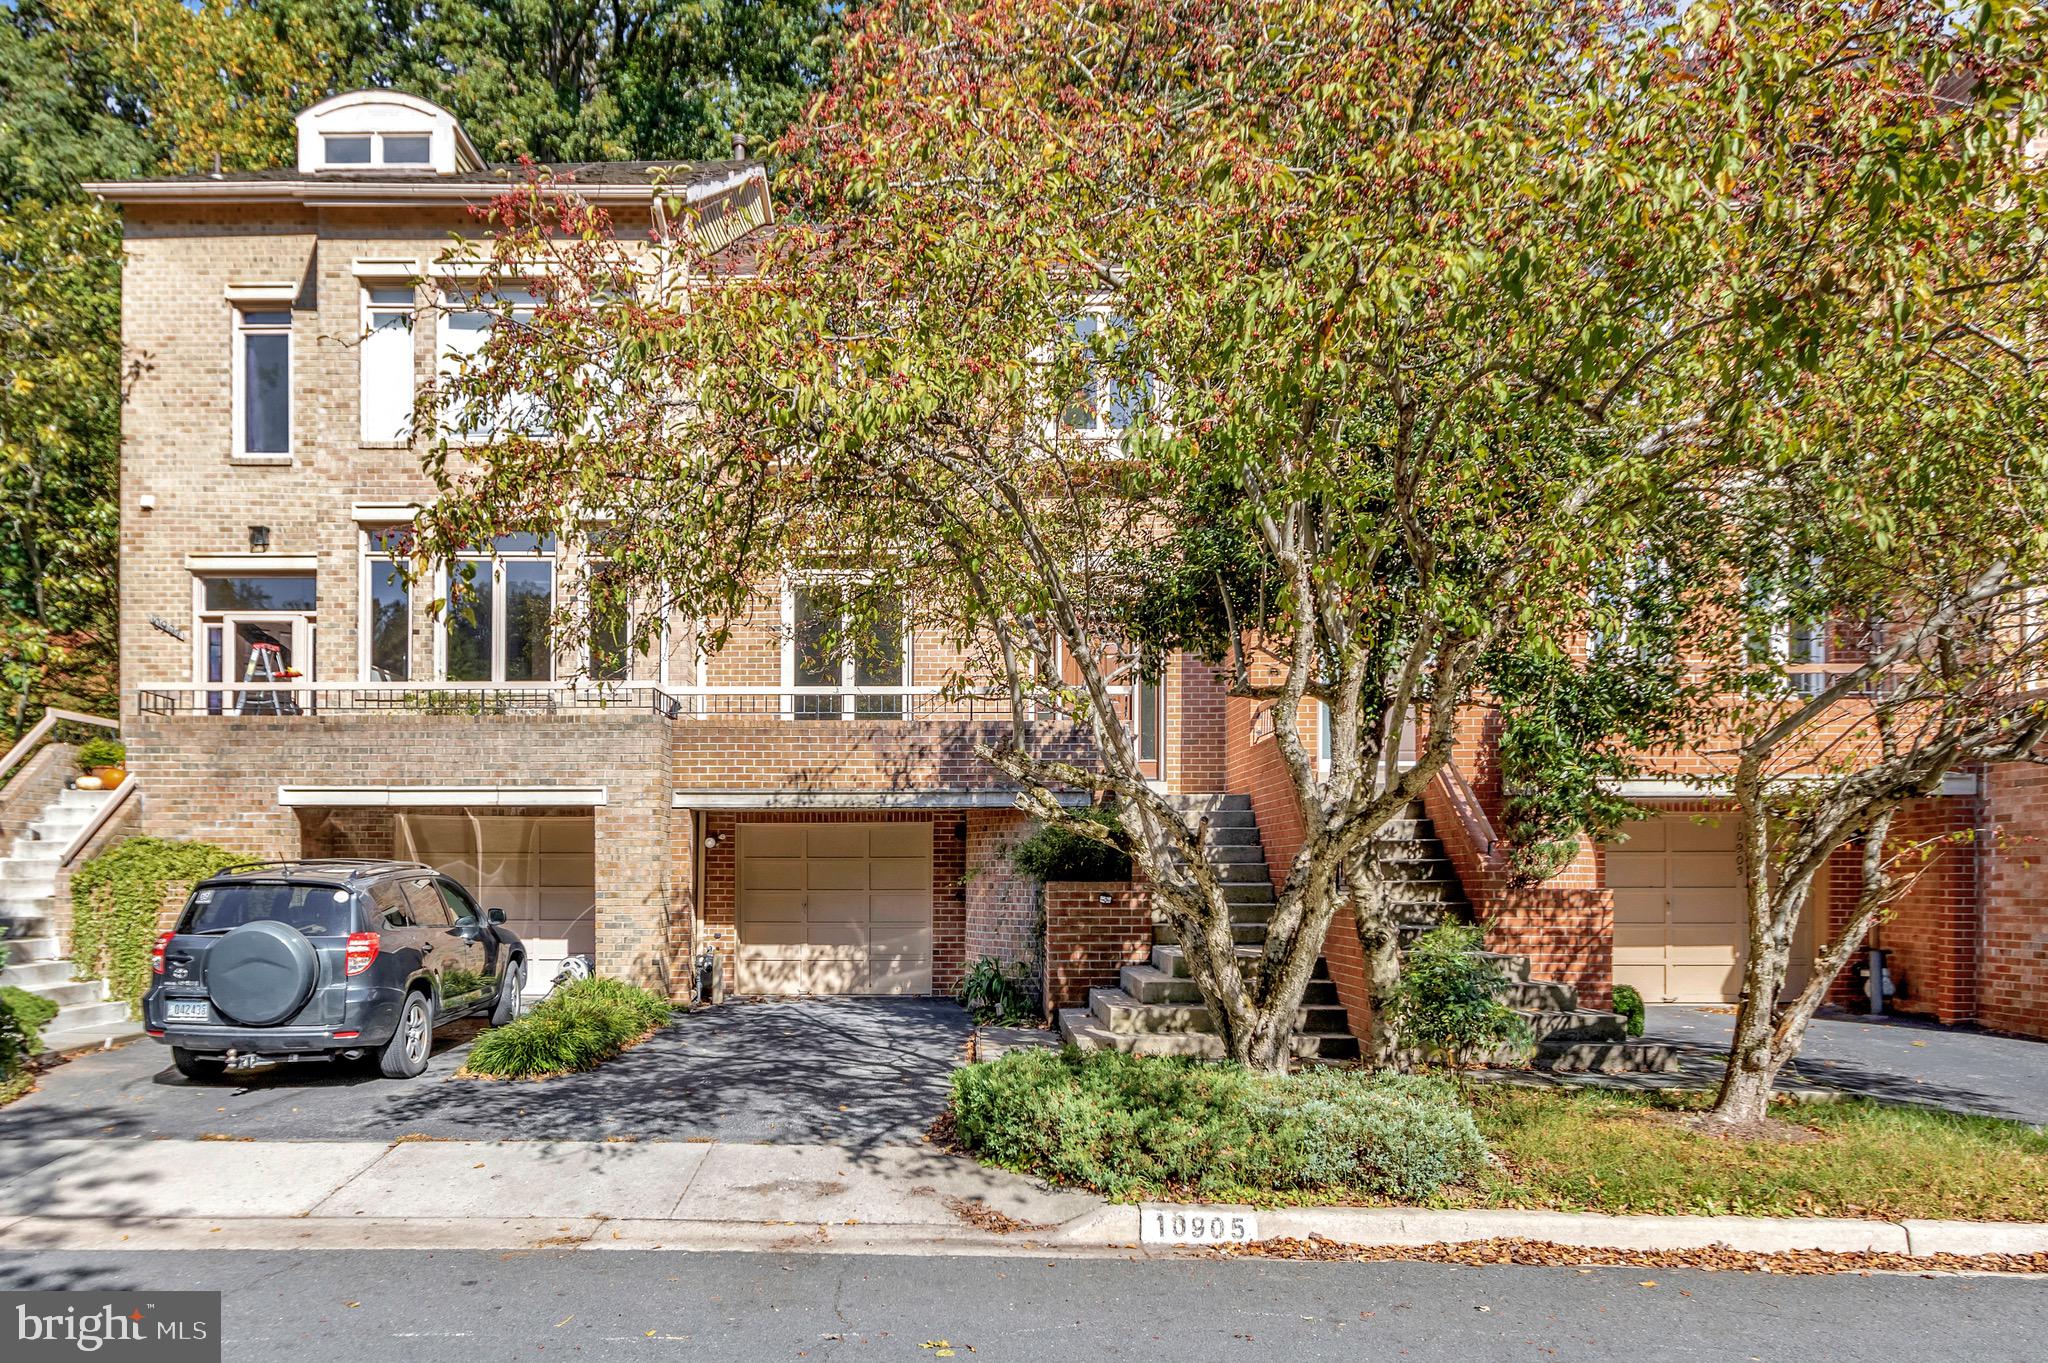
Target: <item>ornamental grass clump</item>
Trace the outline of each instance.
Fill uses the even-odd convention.
[[[1487,1151],[1476,1127],[1450,1085],[1432,1077],[1333,1070],[1274,1075],[1232,1065],[1074,1050],[1017,1052],[955,1072],[952,1107],[955,1135],[964,1148],[989,1163],[1120,1198],[1189,1194],[1214,1199],[1258,1199],[1265,1195],[1341,1195],[1416,1202],[1481,1170]]]
[[[483,1033],[473,1046],[465,1066],[466,1073],[500,1078],[534,1078],[590,1069],[614,1057],[667,1023],[673,1010],[668,1001],[648,991],[613,979],[590,978],[565,984],[548,995],[531,1012],[509,1024]]]

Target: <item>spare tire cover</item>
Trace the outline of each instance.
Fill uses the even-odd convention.
[[[310,997],[317,975],[317,952],[298,929],[274,921],[259,921],[238,926],[216,942],[206,956],[206,982],[213,1006],[232,1021],[245,1025],[262,1026],[283,1022],[296,1014]]]

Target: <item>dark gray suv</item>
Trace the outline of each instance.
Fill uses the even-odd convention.
[[[178,1071],[197,1080],[266,1062],[375,1057],[384,1076],[417,1077],[426,1068],[434,1027],[460,1017],[486,1012],[494,1026],[518,1017],[526,972],[525,949],[497,909],[485,913],[459,883],[421,863],[361,860],[303,860],[238,866],[195,886],[173,932],[163,934],[155,947],[152,984],[143,1001],[147,1033],[169,1045]]]

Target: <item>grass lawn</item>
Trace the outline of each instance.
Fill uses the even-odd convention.
[[[1479,1127],[1501,1164],[1478,1177],[1477,1186],[1445,1188],[1436,1204],[1634,1213],[2048,1220],[2048,1134],[2020,1123],[1854,1101],[1773,1106],[1774,1115],[1813,1132],[1807,1140],[1736,1140],[1700,1134],[1674,1119],[1707,1105],[1698,1095],[1643,1095],[1474,1086],[1469,1100]]]

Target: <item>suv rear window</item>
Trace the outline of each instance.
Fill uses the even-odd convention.
[[[345,935],[353,930],[355,914],[352,891],[333,886],[271,882],[206,886],[195,891],[180,931],[193,934],[224,932],[250,922],[277,921],[296,928],[309,936]]]

